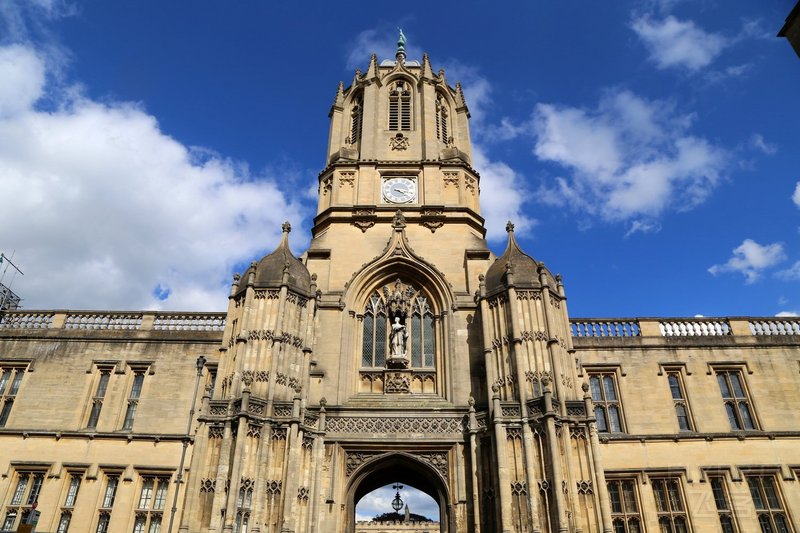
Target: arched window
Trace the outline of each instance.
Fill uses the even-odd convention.
[[[436,102],[436,132],[437,138],[445,144],[450,144],[450,135],[448,126],[449,115],[448,106],[446,100],[442,94],[437,93]]]
[[[409,332],[411,360],[411,366],[416,368],[429,367],[434,367],[434,348],[433,315],[424,296],[418,296],[415,300],[411,318]]]
[[[389,114],[388,119],[390,131],[410,131],[412,122],[411,117],[411,95],[409,83],[403,80],[398,80],[392,84],[389,94]]]
[[[380,290],[376,290],[366,303],[363,316],[361,355],[361,366],[368,368],[384,368],[392,355],[397,356],[397,346],[393,347],[392,336],[392,325],[398,318],[400,325],[404,326],[404,341],[402,345],[402,355],[407,358],[410,368],[425,369],[435,369],[435,318],[426,296],[411,286],[398,280],[391,286],[387,285]]]
[[[353,100],[351,114],[351,126],[350,131],[349,144],[354,145],[360,141],[362,133],[363,109],[363,96],[360,92]]]

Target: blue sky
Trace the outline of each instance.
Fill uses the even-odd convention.
[[[800,188],[797,89],[800,85],[800,60],[778,33],[793,1],[763,1],[509,2],[499,7],[476,1],[442,2],[430,9],[389,3],[159,2],[9,1],[0,8],[0,112],[0,249],[26,272],[12,284],[28,308],[75,308],[224,310],[231,272],[275,247],[284,218],[293,221],[292,246],[298,254],[308,245],[316,177],[324,162],[329,109],[339,79],[349,83],[356,67],[365,68],[371,51],[391,56],[398,26],[403,26],[412,58],[428,52],[435,69],[445,68],[449,82],[462,81],[467,92],[490,246],[502,253],[505,219],[514,218],[525,251],[564,275],[571,316],[714,316],[796,314],[800,311]]]

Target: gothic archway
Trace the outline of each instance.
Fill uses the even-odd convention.
[[[439,507],[440,533],[455,533],[454,517],[451,506],[447,482],[440,472],[430,464],[411,454],[400,452],[391,452],[379,456],[362,464],[353,474],[347,486],[346,525],[345,532],[350,533],[355,532],[355,505],[364,495],[393,481],[409,485],[427,494],[437,502]]]

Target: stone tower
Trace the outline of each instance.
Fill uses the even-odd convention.
[[[519,249],[510,223],[508,246],[499,260],[488,250],[479,202],[480,178],[471,165],[469,113],[460,84],[450,87],[442,70],[434,73],[427,54],[419,61],[407,60],[402,33],[395,59],[379,62],[373,54],[366,72],[357,71],[349,88],[340,83],[330,113],[330,133],[325,167],[319,175],[319,200],[310,247],[300,259],[288,249],[289,224],[277,249],[234,278],[216,380],[206,391],[186,492],[181,532],[354,532],[356,504],[366,493],[396,480],[426,492],[439,503],[441,532],[611,531],[608,506],[590,397],[580,384],[572,351],[564,290],[559,278]]]

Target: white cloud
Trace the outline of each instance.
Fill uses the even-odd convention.
[[[529,196],[525,189],[525,180],[519,173],[503,162],[491,160],[480,146],[473,145],[473,165],[480,174],[481,209],[482,215],[486,219],[487,236],[488,240],[500,240],[506,237],[505,226],[506,222],[510,220],[515,223],[517,232],[521,234],[532,229],[536,225],[536,221],[525,214],[523,208],[524,200]]]
[[[285,196],[270,177],[251,173],[246,166],[205,150],[189,148],[161,131],[156,119],[137,105],[124,102],[99,103],[70,90],[46,86],[47,73],[44,59],[29,47],[15,46],[0,47],[0,109],[0,186],[5,204],[0,213],[0,243],[7,254],[15,250],[15,260],[26,274],[15,281],[14,290],[23,297],[25,307],[224,309],[232,265],[247,261],[277,241],[283,219],[301,222],[304,213],[297,203]],[[37,98],[48,98],[56,108],[45,113],[34,108]]]
[[[760,151],[766,155],[774,155],[777,151],[777,146],[773,144],[767,143],[761,134],[756,133],[751,136],[750,142],[750,146],[755,149]]]
[[[796,311],[782,311],[777,313],[776,313],[775,317],[796,317],[800,316],[800,312]]]
[[[662,229],[660,224],[657,222],[649,222],[645,221],[635,220],[631,223],[629,230],[625,233],[624,238],[627,238],[636,233],[658,233]]]
[[[0,119],[10,117],[27,110],[42,96],[45,80],[45,69],[43,61],[33,50],[20,45],[11,45],[0,49],[0,77],[3,81],[0,85]]]
[[[738,247],[733,250],[733,254],[726,263],[711,266],[708,270],[712,275],[729,272],[738,272],[744,275],[748,284],[756,281],[764,270],[786,259],[782,243],[774,243],[766,245],[761,245],[750,239],[746,239]]]
[[[646,16],[635,18],[630,25],[648,49],[650,53],[650,57],[656,64],[658,68],[682,67],[691,71],[695,71],[707,66],[720,54],[730,41],[722,35],[707,32],[696,26],[693,21],[681,21],[671,15],[659,21]]]
[[[524,176],[503,161],[494,159],[482,141],[488,137],[481,133],[493,128],[486,124],[489,110],[492,105],[492,87],[489,81],[475,68],[451,59],[445,62],[445,76],[450,85],[462,82],[466,101],[471,115],[470,124],[472,136],[472,165],[480,174],[481,211],[487,230],[487,239],[494,241],[506,239],[505,224],[510,220],[515,223],[517,232],[522,233],[533,230],[537,222],[525,213],[524,206],[526,199],[530,197],[526,188]],[[500,127],[518,128],[507,122],[506,126]]]
[[[654,224],[653,220],[666,209],[687,210],[703,202],[719,181],[727,162],[727,152],[704,139],[691,135],[689,129],[694,118],[692,114],[678,114],[671,103],[663,101],[649,101],[626,90],[608,92],[595,110],[538,103],[534,115],[533,127],[536,138],[534,153],[542,160],[558,164],[571,174],[556,178],[554,185],[540,189],[540,198],[546,203],[570,207],[612,221],[638,219],[641,223]]]
[[[794,192],[792,196],[792,200],[799,208],[800,206],[800,180],[796,185]]]
[[[800,280],[800,261],[796,261],[789,268],[780,271],[776,273],[776,277],[783,280],[789,281],[793,281]]]

